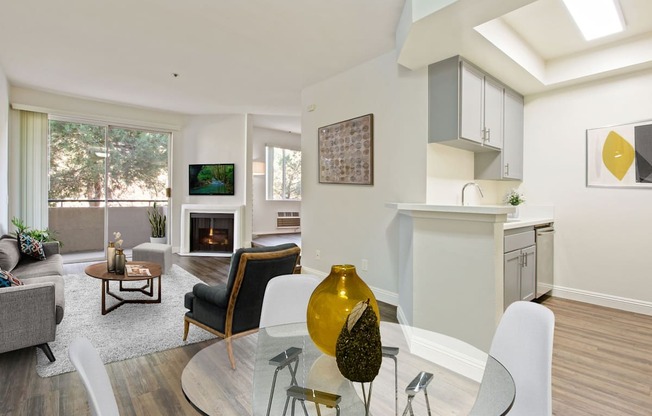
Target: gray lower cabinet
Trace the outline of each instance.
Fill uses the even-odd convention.
[[[534,233],[533,229],[529,228],[526,230],[517,230],[505,235],[504,274],[504,309],[512,303],[519,300],[529,301],[535,299],[536,289],[536,246],[534,240]]]

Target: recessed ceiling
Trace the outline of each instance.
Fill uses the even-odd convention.
[[[409,28],[398,29],[398,33],[405,32],[399,62],[408,67],[414,69],[456,54],[464,56],[522,93],[527,94],[652,67],[652,0],[619,0],[626,25],[625,32],[586,42],[561,0],[485,0],[481,3],[465,0],[452,0],[444,7],[409,23]],[[430,49],[424,48],[424,44],[433,44],[432,39],[450,39],[450,31],[455,31],[455,39],[442,46],[433,45]],[[413,5],[423,0],[407,0]]]
[[[272,0],[225,1],[221,0],[120,0],[102,1],[0,0],[0,63],[12,85],[113,102],[190,114],[240,113],[300,115],[300,91],[304,88],[394,49],[396,27],[405,0],[383,0],[381,7],[376,0]]]

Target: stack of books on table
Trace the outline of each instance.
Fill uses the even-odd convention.
[[[132,265],[127,265],[126,268],[126,273],[128,277],[146,277],[151,276],[150,270],[146,267],[141,265],[134,264]]]

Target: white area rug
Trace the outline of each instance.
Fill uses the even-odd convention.
[[[187,342],[182,341],[183,331],[183,316],[187,310],[184,306],[184,296],[200,280],[177,265],[173,265],[168,274],[162,276],[162,302],[158,304],[125,304],[103,316],[101,312],[101,281],[83,274],[69,274],[65,276],[65,307],[64,318],[57,328],[55,341],[49,344],[57,361],[50,363],[41,350],[37,349],[37,373],[42,377],[48,377],[75,370],[68,358],[68,347],[72,340],[80,336],[88,338],[98,351],[104,363],[118,361],[215,338],[213,334],[200,330],[190,330]],[[139,293],[127,293],[123,292],[119,295],[125,297],[146,296]],[[118,290],[118,282],[111,282],[111,289],[115,294]],[[114,299],[107,295],[107,307],[114,304]],[[135,285],[143,282],[131,282]]]

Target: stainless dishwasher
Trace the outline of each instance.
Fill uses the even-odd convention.
[[[551,291],[553,286],[554,264],[554,228],[553,224],[546,224],[535,228],[536,248],[536,299]]]

